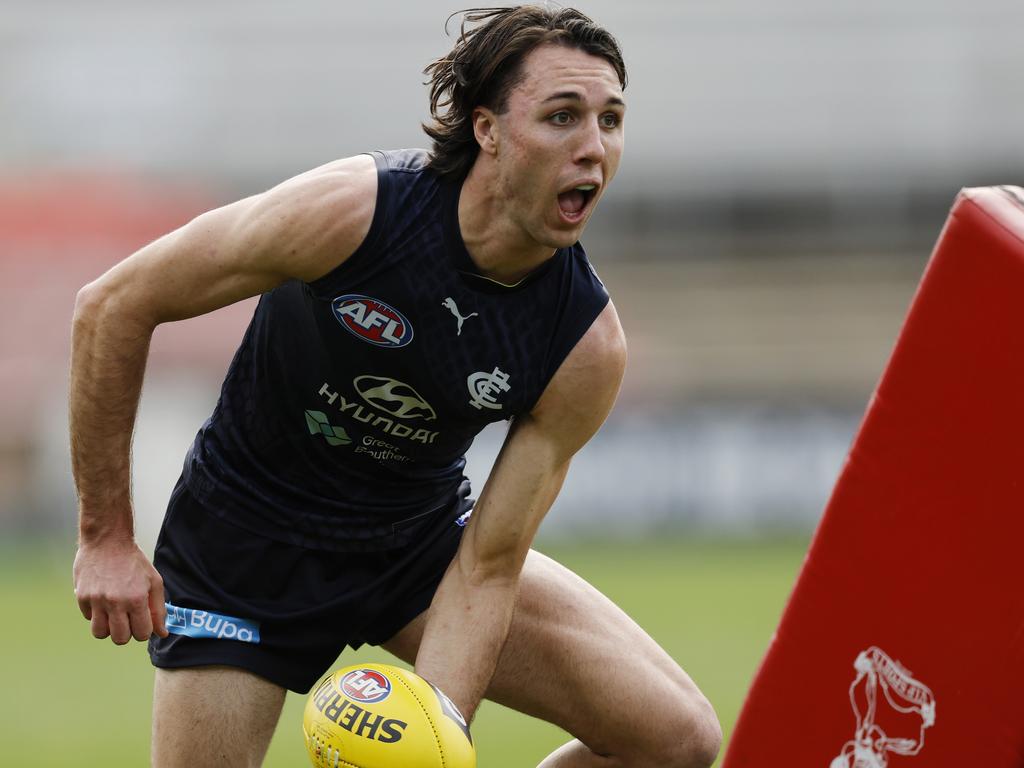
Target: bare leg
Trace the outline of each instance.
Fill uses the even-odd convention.
[[[549,558],[531,551],[524,566],[515,617],[487,696],[493,700],[562,727],[576,738],[541,762],[541,768],[706,768],[716,759],[722,735],[713,709],[686,672],[619,608],[581,578]],[[408,662],[414,661],[426,618],[422,614],[383,646]]]
[[[154,688],[152,762],[154,768],[212,768],[227,765],[255,768],[261,765],[280,715],[286,693],[284,689],[258,676],[238,668],[219,666],[207,666],[178,669],[157,669]]]

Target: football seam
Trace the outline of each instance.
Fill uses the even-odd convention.
[[[441,745],[440,736],[438,730],[430,713],[416,692],[402,676],[395,676],[410,693],[420,706],[431,728],[434,735],[435,745],[437,747],[441,762],[442,768],[445,768],[446,764],[445,755]]]
[[[360,765],[350,761],[344,759],[339,757],[338,762],[334,764],[331,768],[335,768],[336,765],[339,768],[367,768],[367,766]]]

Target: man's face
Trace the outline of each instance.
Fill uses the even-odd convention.
[[[570,246],[578,240],[600,197],[616,172],[623,148],[623,120],[625,107],[617,74],[608,60],[559,44],[545,44],[532,51],[523,62],[523,79],[509,94],[506,111],[495,118],[497,133],[495,159],[498,170],[498,190],[510,220],[538,244],[554,248]]]

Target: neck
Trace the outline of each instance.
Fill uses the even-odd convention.
[[[458,206],[458,221],[467,251],[482,276],[506,284],[515,284],[554,255],[555,250],[534,240],[508,216],[508,205],[497,178],[484,164],[476,162],[470,171],[463,185]]]

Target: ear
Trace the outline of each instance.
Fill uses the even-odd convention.
[[[485,107],[478,107],[473,110],[472,119],[474,135],[482,153],[495,156],[499,140],[499,131],[497,117],[491,110]]]

